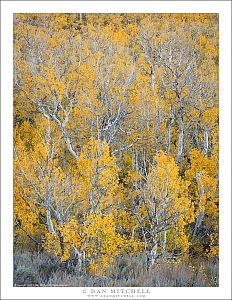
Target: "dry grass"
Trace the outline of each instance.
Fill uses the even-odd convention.
[[[160,259],[153,267],[147,270],[146,260],[144,255],[124,256],[116,259],[114,272],[106,276],[98,277],[91,277],[78,267],[78,264],[74,262],[65,263],[61,263],[54,258],[44,253],[16,253],[14,257],[14,286],[84,286],[88,287],[99,286],[106,286],[137,287],[141,286],[150,287],[203,287],[218,286],[218,261],[203,261],[197,260],[190,262],[168,262]]]

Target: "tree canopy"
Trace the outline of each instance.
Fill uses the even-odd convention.
[[[203,255],[208,259],[218,255],[218,212],[219,208],[218,189],[218,120],[218,15],[214,14],[15,14],[14,25],[14,238],[15,248],[24,251],[36,250],[51,253],[64,262],[77,254],[80,264],[91,274],[105,275],[113,267],[116,257],[125,253],[131,255],[141,252],[147,253],[148,264],[152,265],[158,257],[184,259],[188,256]]]

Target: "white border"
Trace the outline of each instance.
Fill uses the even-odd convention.
[[[231,93],[230,89],[231,85],[231,3],[222,1],[166,1],[162,2],[150,1],[130,1],[126,2],[118,1],[93,1],[89,2],[69,1],[3,1],[1,5],[1,26],[2,48],[1,56],[2,64],[1,75],[2,81],[1,98],[2,102],[1,121],[2,146],[1,151],[2,158],[1,173],[2,177],[1,194],[1,203],[2,207],[1,218],[2,231],[1,238],[2,263],[1,267],[2,289],[2,299],[52,299],[87,299],[80,292],[82,288],[63,287],[13,287],[12,231],[13,187],[12,177],[13,173],[12,158],[13,140],[12,129],[13,119],[12,72],[13,68],[12,41],[13,13],[29,13],[75,12],[110,13],[114,12],[141,13],[184,13],[219,13],[220,21],[220,133],[220,286],[211,288],[184,287],[180,288],[148,288],[151,290],[150,299],[230,299],[231,293],[230,289],[231,271],[231,220],[231,174],[230,170],[231,162]]]

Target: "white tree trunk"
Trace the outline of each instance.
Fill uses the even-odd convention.
[[[174,111],[173,106],[172,104],[170,111],[170,116],[166,126],[166,137],[167,147],[166,151],[168,155],[170,153],[171,141],[171,127],[173,126],[174,120]]]
[[[166,129],[166,135],[167,147],[166,151],[168,155],[170,152],[170,145],[171,139],[170,135],[171,131],[171,127],[168,125]]]
[[[203,151],[205,156],[208,156],[209,140],[209,133],[207,129],[204,129],[204,147]]]
[[[176,162],[179,162],[183,154],[184,144],[184,129],[182,124],[180,127],[178,139],[178,147],[177,151]]]
[[[150,252],[150,266],[151,268],[154,264],[157,257],[157,252],[158,244],[156,240]]]
[[[194,237],[197,231],[200,227],[203,221],[205,212],[204,211],[203,209],[202,211],[200,211],[198,216],[197,216],[194,230],[193,235]],[[196,174],[196,178],[198,189],[199,199],[200,197],[199,201],[200,203],[202,202],[202,198],[204,191],[201,185],[200,180],[200,173],[197,172]]]
[[[154,90],[155,79],[154,74],[154,67],[151,65],[150,69],[151,67],[151,74],[150,72],[151,80],[151,88],[153,92]]]
[[[166,247],[167,237],[167,232],[165,229],[164,231],[163,243],[162,248],[162,255],[164,256],[166,251]]]
[[[52,222],[52,220],[50,210],[48,207],[46,210],[46,212],[47,228],[49,232],[49,233],[54,234],[55,232]]]
[[[67,133],[66,134],[65,128],[63,124],[56,115],[53,114],[52,117],[59,126],[61,130],[65,141],[67,145],[68,149],[70,153],[74,158],[75,159],[77,160],[78,159],[78,155],[77,154],[74,150],[72,146],[72,143],[70,138]]]

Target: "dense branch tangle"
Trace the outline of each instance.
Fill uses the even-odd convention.
[[[14,188],[15,242],[26,237],[36,247],[39,243],[41,250],[50,252],[64,261],[76,254],[81,267],[84,261],[88,260],[88,271],[93,274],[105,274],[113,264],[115,257],[127,253],[146,252],[150,266],[160,257],[181,257],[185,254],[205,253],[208,258],[217,254],[218,223],[218,15],[193,14],[163,15],[130,14],[95,15],[89,14],[16,14],[14,21]]]

